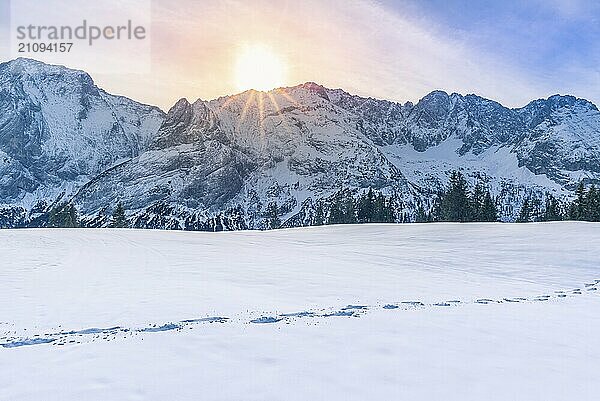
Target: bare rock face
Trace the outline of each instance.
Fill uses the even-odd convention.
[[[157,108],[140,104],[126,98],[110,95],[96,87],[88,74],[58,66],[47,65],[33,60],[19,59],[0,65],[0,172],[2,179],[0,186],[0,202],[6,204],[20,204],[28,208],[34,202],[41,199],[54,199],[61,194],[72,194],[74,190],[121,160],[138,156],[146,149],[164,118],[163,113]]]

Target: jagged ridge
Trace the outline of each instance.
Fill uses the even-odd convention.
[[[102,226],[117,200],[121,200],[139,227],[214,229],[216,216],[226,228],[263,228],[266,204],[275,201],[284,220],[293,225],[309,224],[311,213],[318,198],[325,201],[343,188],[356,192],[369,188],[399,197],[403,214],[411,214],[419,203],[427,204],[452,169],[463,169],[471,179],[483,178],[498,197],[504,220],[515,216],[517,206],[524,196],[541,196],[548,191],[560,196],[568,196],[582,177],[593,183],[600,177],[600,112],[591,102],[570,96],[553,96],[514,110],[478,96],[432,92],[415,104],[364,98],[311,83],[265,92],[250,91],[210,101],[178,101],[166,115],[155,108],[107,94],[95,86],[87,73],[21,59],[0,65],[0,151],[5,161],[0,167],[4,178],[0,188],[0,201],[23,210],[4,213],[27,221],[27,214],[37,201],[54,202],[60,195],[73,200],[91,223]]]

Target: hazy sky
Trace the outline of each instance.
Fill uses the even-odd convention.
[[[358,94],[400,101],[416,101],[434,88],[463,94],[474,93],[497,100],[508,106],[522,106],[530,100],[558,93],[585,97],[600,105],[600,2],[593,0],[474,1],[470,0],[305,0],[301,1],[171,0],[153,0],[151,19],[151,64],[148,72],[93,73],[96,83],[107,90],[167,109],[180,97],[209,99],[239,91],[235,74],[236,61],[246,45],[267,46],[286,66],[285,83],[289,85],[312,81]],[[5,32],[8,25],[6,0],[1,0],[0,17]],[[80,60],[65,57],[64,65],[77,68],[89,65]],[[140,60],[133,51],[123,57],[133,65]],[[60,0],[46,0],[45,3],[60,3]],[[0,52],[8,56],[5,45]],[[105,62],[98,56],[97,64]],[[106,14],[115,18],[109,9]]]

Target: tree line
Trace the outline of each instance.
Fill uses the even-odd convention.
[[[498,211],[497,202],[486,185],[481,180],[471,188],[461,171],[452,171],[447,188],[439,192],[433,201],[432,207],[427,210],[422,204],[417,207],[413,221],[418,222],[498,222]],[[396,196],[386,196],[370,189],[355,198],[350,190],[341,191],[332,197],[327,204],[320,200],[316,202],[310,224],[317,226],[334,224],[383,223],[397,222],[398,200]],[[546,194],[544,202],[537,198],[527,197],[523,200],[515,221],[524,222],[574,220],[600,222],[600,191],[594,184],[586,188],[583,182],[580,182],[575,192],[573,201],[561,201],[550,194]],[[48,214],[47,226],[69,228],[81,226],[77,210],[72,203],[64,202],[53,206]],[[109,228],[125,228],[131,225],[122,202],[118,200],[109,219]],[[269,202],[264,213],[266,229],[280,228],[282,223],[276,202]]]
[[[579,184],[575,192],[575,197],[572,201],[562,202],[549,194],[546,197],[544,206],[540,208],[538,204],[527,197],[523,202],[517,222],[543,221],[557,221],[566,220],[581,221],[600,222],[600,192],[595,185],[591,184],[587,190],[582,180]]]
[[[62,202],[52,207],[48,215],[48,227],[59,228],[75,228],[80,227],[80,221],[76,207],[71,202]],[[129,222],[126,216],[124,207],[121,201],[118,201],[111,215],[109,227],[114,228],[125,228],[129,227]]]
[[[314,210],[310,224],[314,226],[337,224],[382,223],[389,223],[396,222],[396,200],[394,196],[386,196],[380,193],[375,193],[370,187],[369,190],[364,192],[355,198],[351,191],[341,191],[334,195],[327,205],[319,199],[314,206]],[[282,223],[280,219],[277,206],[275,202],[270,202],[267,206],[265,215],[266,219],[266,229],[280,228]]]
[[[417,207],[415,222],[433,222],[437,221],[458,222],[493,222],[498,220],[498,213],[497,202],[483,182],[479,182],[471,189],[462,173],[458,171],[452,171],[447,189],[441,191],[435,199],[430,212],[426,212],[422,206]],[[586,189],[584,183],[580,182],[575,192],[575,198],[571,201],[561,201],[550,194],[546,194],[544,202],[537,198],[525,197],[521,205],[515,221],[519,223],[570,220],[599,222],[600,218],[600,192],[595,185],[591,185]]]
[[[493,222],[498,220],[498,212],[495,199],[492,197],[490,192],[483,182],[478,182],[471,191],[465,178],[461,172],[457,171],[453,171],[450,176],[449,183],[446,189],[441,191],[436,197],[431,211],[428,214],[421,205],[417,210],[415,218],[415,222]]]

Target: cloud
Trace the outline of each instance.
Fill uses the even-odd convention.
[[[243,43],[252,42],[265,43],[280,53],[290,66],[290,85],[312,80],[328,86],[340,87],[359,94],[402,101],[415,101],[433,89],[462,92],[471,92],[495,98],[512,105],[521,104],[535,96],[536,89],[520,70],[502,60],[470,48],[467,43],[453,39],[440,28],[434,29],[429,21],[414,19],[391,10],[374,1],[284,1],[277,4],[267,1],[240,2],[231,0],[224,2],[190,2],[175,8],[169,3],[159,1],[155,6],[153,30],[153,48],[157,63],[156,70],[169,76],[187,97],[212,97],[228,94],[235,90],[230,69],[237,50]],[[177,81],[185,78],[187,87],[183,89]]]
[[[212,0],[192,1],[153,0],[151,29],[152,69],[148,74],[127,71],[117,74],[94,74],[95,81],[108,90],[168,109],[180,97],[208,99],[237,92],[234,69],[237,54],[248,44],[261,44],[273,49],[288,66],[288,85],[314,80],[330,87],[340,87],[357,94],[401,101],[415,101],[432,90],[441,89],[449,92],[474,93],[499,101],[507,106],[522,106],[530,100],[560,92],[600,98],[600,89],[590,85],[598,80],[598,68],[588,61],[595,56],[577,56],[576,52],[585,53],[585,47],[580,48],[570,43],[582,37],[577,30],[570,32],[569,42],[560,35],[562,26],[556,25],[553,31],[535,11],[531,3],[513,18],[510,13],[502,21],[478,20],[478,3],[465,3],[465,16],[460,26],[436,17],[431,10],[417,3],[425,12],[418,14],[411,8],[368,0],[345,1],[339,0],[270,1]],[[580,0],[566,5],[561,1],[544,1],[544,10],[571,18],[583,18],[589,0]],[[544,69],[544,63],[553,54],[573,54],[566,60],[559,56]],[[136,53],[124,56],[134,64]],[[447,9],[436,6],[442,14]],[[75,61],[68,66],[79,67]]]

